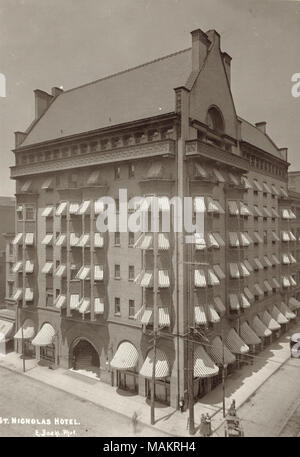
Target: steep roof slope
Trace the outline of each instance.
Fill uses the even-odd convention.
[[[58,96],[28,134],[22,146],[29,145],[111,126],[168,113],[175,111],[175,99],[174,88],[185,85],[191,71],[191,48],[176,53],[131,69],[115,74],[85,85],[67,91]]]
[[[239,119],[241,122],[241,136],[242,140],[246,142],[279,158],[283,158],[280,151],[275,144],[268,135],[264,133],[256,127],[247,121],[239,117]]]

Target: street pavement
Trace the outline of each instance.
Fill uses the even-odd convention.
[[[140,436],[144,437],[169,436],[163,433],[138,422],[136,433],[134,433],[131,420],[127,417],[69,394],[41,382],[0,367],[0,437],[29,437],[43,435],[45,430],[49,436],[58,432],[60,436],[95,437]],[[50,425],[40,424],[33,425],[27,424],[12,424],[13,419],[35,419],[47,421],[51,421]],[[65,422],[61,425],[55,424],[55,419],[64,420],[73,420],[73,425]],[[10,423],[5,425],[4,419],[8,419]],[[74,426],[74,418],[80,424]]]

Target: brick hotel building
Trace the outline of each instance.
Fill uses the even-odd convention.
[[[159,333],[155,374],[157,399],[177,407],[179,399],[187,394],[188,335],[193,335],[194,398],[202,396],[220,382],[222,367],[222,348],[224,344],[226,372],[238,369],[241,363],[250,363],[251,356],[288,329],[297,317],[299,302],[300,195],[295,192],[289,197],[287,149],[276,146],[267,133],[264,121],[253,125],[237,115],[231,90],[231,57],[220,49],[220,36],[214,29],[205,33],[198,29],[191,33],[191,48],[67,91],[54,87],[51,93],[35,90],[35,119],[26,132],[16,132],[15,165],[11,169],[11,177],[16,180],[17,229],[10,250],[15,259],[7,300],[17,306],[16,348],[33,354],[42,363],[89,373],[103,381],[146,397],[150,393],[153,357],[153,305],[157,302]],[[103,208],[97,201],[102,196],[118,197],[119,189],[126,188],[130,196],[193,196],[195,212],[203,210],[202,196],[205,204],[205,235],[196,234],[192,249],[185,242],[185,233],[159,233],[158,238],[158,255],[155,263],[152,233],[98,233],[95,220]],[[160,211],[173,212],[166,199],[160,199]],[[154,289],[154,263],[157,264],[158,292]]]

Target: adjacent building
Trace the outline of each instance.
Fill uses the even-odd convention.
[[[11,177],[16,180],[16,205],[17,228],[10,249],[15,259],[7,298],[18,307],[16,343],[20,352],[22,344],[43,363],[89,373],[101,380],[145,396],[150,396],[153,361],[153,323],[159,327],[155,370],[157,399],[177,407],[179,399],[186,396],[189,370],[193,371],[195,399],[202,396],[220,382],[223,367],[229,372],[250,361],[254,354],[288,328],[295,319],[299,305],[299,199],[288,194],[288,171],[287,150],[276,146],[268,135],[265,121],[252,124],[237,115],[231,90],[231,57],[221,50],[219,34],[212,29],[206,33],[198,29],[191,33],[191,48],[67,91],[54,87],[50,93],[35,90],[35,119],[26,132],[16,132],[15,164],[11,169]],[[158,233],[157,248],[152,232],[138,233],[116,229],[114,233],[99,233],[96,222],[105,207],[97,200],[104,196],[113,197],[118,205],[119,189],[127,189],[128,198],[136,196],[159,197],[160,216],[174,213],[173,205],[165,197],[193,197],[193,213],[204,212],[205,233],[194,234],[194,243],[186,243],[186,233],[175,231],[172,221],[171,231]]]

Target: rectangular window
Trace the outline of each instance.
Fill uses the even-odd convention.
[[[128,176],[129,178],[133,178],[135,175],[135,165],[132,163],[131,162],[128,166]]]
[[[120,299],[119,297],[115,297],[115,315],[120,315],[121,310],[120,307]]]
[[[115,279],[120,279],[120,265],[116,264],[115,267]]]
[[[10,241],[9,246],[9,255],[13,255],[13,245]]]
[[[25,220],[35,220],[35,214],[34,207],[32,206],[26,205],[25,210]]]
[[[120,232],[115,232],[114,237],[114,242],[115,246],[120,246]]]
[[[135,271],[134,266],[130,265],[129,268],[128,273],[128,277],[129,281],[134,281],[135,277]]]
[[[49,307],[53,306],[53,290],[47,289],[46,292],[46,306]]]
[[[77,186],[78,177],[77,174],[73,173],[72,173],[68,175],[68,184],[70,188],[78,187]]]
[[[8,297],[12,297],[13,295],[13,288],[14,284],[11,280],[9,283],[8,281]]]
[[[263,234],[263,241],[266,245],[268,241],[268,238],[267,231],[264,231]]]
[[[134,232],[130,232],[129,230],[128,235],[128,246],[131,247],[134,245],[135,239]]]
[[[115,180],[116,179],[120,179],[120,177],[121,171],[120,166],[115,166],[114,171]]]
[[[131,299],[129,299],[129,318],[134,318],[135,314],[135,301]]]

